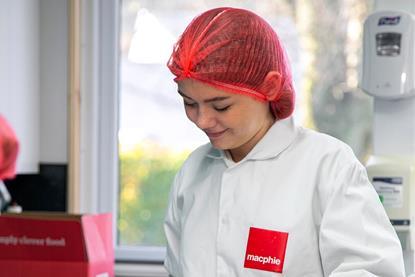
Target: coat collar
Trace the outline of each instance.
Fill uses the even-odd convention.
[[[292,116],[287,119],[281,120],[275,122],[263,137],[248,154],[244,159],[239,162],[240,163],[244,161],[251,160],[264,160],[273,158],[277,156],[289,146],[294,140],[297,134],[297,130],[294,124]],[[228,159],[226,153],[222,150],[211,147],[207,154],[208,157],[216,159]]]

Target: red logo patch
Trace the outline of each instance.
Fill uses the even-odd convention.
[[[250,227],[245,259],[244,267],[280,273],[282,273],[288,237],[288,233],[251,227]]]

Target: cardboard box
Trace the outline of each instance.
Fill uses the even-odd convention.
[[[21,214],[6,214],[0,215],[0,277],[7,277],[90,277],[114,277],[114,254],[112,238],[112,221],[111,214],[85,215],[76,215],[45,213],[23,213]]]

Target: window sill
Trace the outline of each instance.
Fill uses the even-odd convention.
[[[164,266],[160,264],[145,264],[125,263],[116,263],[115,266],[115,276],[118,277],[168,277],[168,274],[164,268]]]

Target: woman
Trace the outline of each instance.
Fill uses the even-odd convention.
[[[400,243],[368,178],[364,168],[347,145],[332,137],[299,127],[294,126],[291,117],[294,105],[294,91],[287,59],[276,33],[263,19],[249,11],[232,8],[217,8],[208,11],[195,18],[186,29],[175,46],[168,65],[178,85],[178,91],[183,99],[187,117],[209,137],[210,143],[200,147],[191,154],[177,174],[172,187],[165,223],[165,231],[168,245],[165,265],[170,275],[177,277],[214,276],[274,276],[279,275],[292,277],[317,276],[404,276],[403,261]]]

